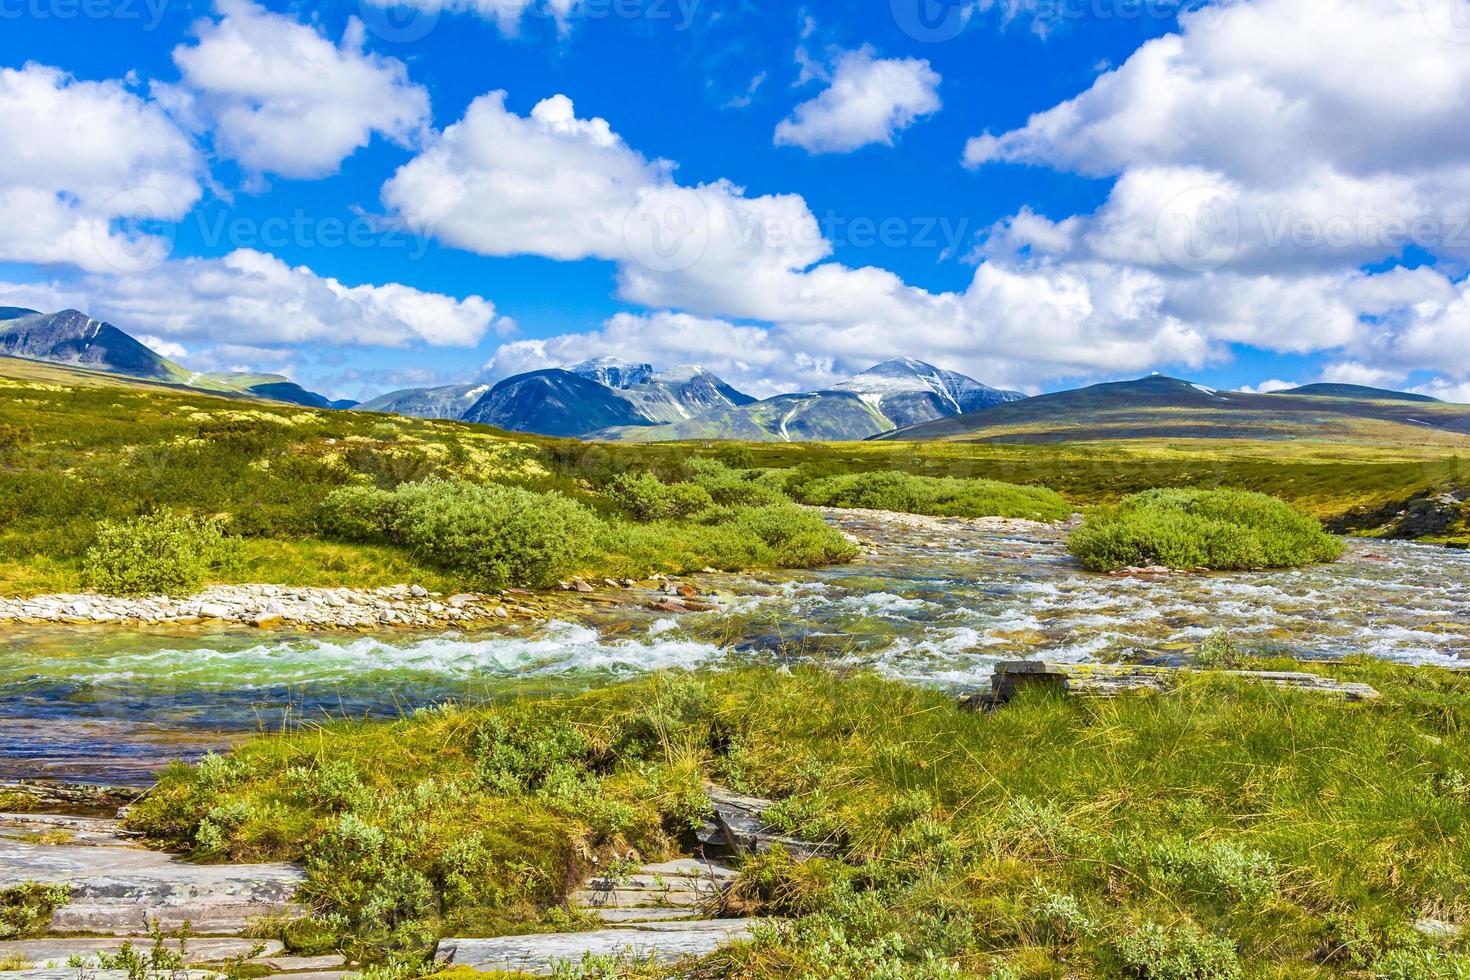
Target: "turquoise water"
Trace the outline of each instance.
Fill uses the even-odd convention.
[[[1060,532],[1049,529],[986,530],[955,521],[915,528],[897,521],[848,516],[839,522],[869,542],[862,562],[813,572],[703,578],[698,584],[719,593],[722,611],[675,618],[636,607],[603,609],[582,620],[478,634],[335,636],[246,631],[129,633],[107,628],[29,628],[10,632],[0,650],[0,778],[46,775],[88,780],[144,782],[167,759],[192,756],[257,730],[324,718],[386,716],[445,699],[479,699],[518,690],[594,683],[650,670],[716,668],[743,663],[821,663],[870,668],[898,678],[957,689],[985,685],[997,661],[1021,657],[1078,660],[1117,655],[1166,660],[1184,655],[1213,630],[1226,628],[1247,646],[1316,658],[1364,653],[1409,663],[1457,665],[1470,658],[1470,554],[1411,544],[1354,541],[1342,562],[1299,571],[1141,580],[1086,574],[1064,553]]]

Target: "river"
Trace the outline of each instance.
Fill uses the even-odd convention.
[[[1313,658],[1366,654],[1411,664],[1461,666],[1470,662],[1470,553],[1408,543],[1352,541],[1340,562],[1298,571],[1132,578],[1088,574],[1066,555],[1062,529],[1005,522],[966,522],[838,512],[831,519],[866,542],[863,558],[853,564],[811,571],[696,577],[699,587],[718,592],[721,611],[676,617],[642,610],[635,598],[578,619],[471,635],[329,635],[247,630],[129,631],[106,627],[11,628],[0,651],[0,779],[45,776],[96,782],[144,784],[166,761],[221,747],[252,732],[328,717],[390,717],[423,704],[593,683],[650,670],[716,668],[747,663],[817,663],[871,669],[913,682],[962,689],[985,685],[997,661],[1029,657],[1078,661],[1119,656],[1167,661],[1184,656],[1214,630],[1227,630],[1246,648]]]

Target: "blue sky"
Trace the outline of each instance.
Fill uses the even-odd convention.
[[[198,369],[277,369],[332,395],[361,397],[397,387],[495,377],[599,354],[706,365],[756,394],[819,386],[888,356],[914,355],[993,383],[1035,391],[1162,370],[1223,387],[1331,379],[1409,387],[1470,401],[1470,310],[1463,273],[1470,237],[1461,224],[1470,166],[1462,115],[1470,94],[1470,28],[1452,0],[1248,0],[1183,9],[1164,0],[895,0],[788,5],[677,0],[417,0],[397,6],[148,0],[0,0],[0,120],[35,143],[0,169],[0,218],[23,231],[0,246],[0,303],[45,308],[77,304]],[[699,247],[667,268],[637,236],[677,219]],[[1423,67],[1370,86],[1363,81],[1410,59]]]

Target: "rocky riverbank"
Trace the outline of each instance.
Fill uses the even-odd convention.
[[[465,593],[447,596],[411,584],[367,590],[344,588],[303,588],[268,585],[214,586],[188,598],[153,597],[132,598],[85,594],[46,595],[28,598],[0,598],[0,622],[33,625],[48,624],[146,626],[222,625],[342,631],[389,629],[425,630],[482,627],[510,621],[539,621],[564,613],[575,604],[618,604],[678,613],[714,610],[718,606],[698,598],[702,593],[690,585],[661,576],[643,582],[607,580],[592,584],[578,578],[553,595],[512,588],[495,593]]]

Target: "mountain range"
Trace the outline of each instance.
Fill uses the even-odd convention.
[[[996,390],[965,376],[909,358],[883,362],[829,389],[756,400],[696,364],[660,371],[649,364],[604,357],[572,365],[514,376],[484,390],[466,408],[471,388],[408,389],[362,404],[364,410],[453,418],[518,431],[612,441],[662,441],[692,439],[735,439],[751,441],[859,440],[906,425],[952,416],[1024,397],[1020,393]]]
[[[1025,398],[1021,393],[991,388],[968,377],[908,357],[883,362],[829,389],[807,393],[783,394],[768,399],[715,408],[698,415],[657,427],[624,426],[593,432],[592,438],[623,441],[656,441],[696,439],[732,439],[748,441],[858,441],[902,426],[954,416]]]
[[[755,399],[696,365],[658,371],[651,365],[604,357],[485,383],[398,390],[362,404],[331,400],[277,374],[195,373],[161,355],[118,328],[72,309],[50,314],[19,307],[0,307],[0,355],[50,362],[237,397],[269,399],[319,409],[348,409],[473,422],[519,432],[614,441],[735,440],[779,442],[877,440],[1047,443],[1127,439],[1326,439],[1340,437],[1386,444],[1470,436],[1470,407],[1445,403],[1426,395],[1323,382],[1267,394],[1220,390],[1160,375],[1025,398],[909,357],[886,361],[824,390]]]

